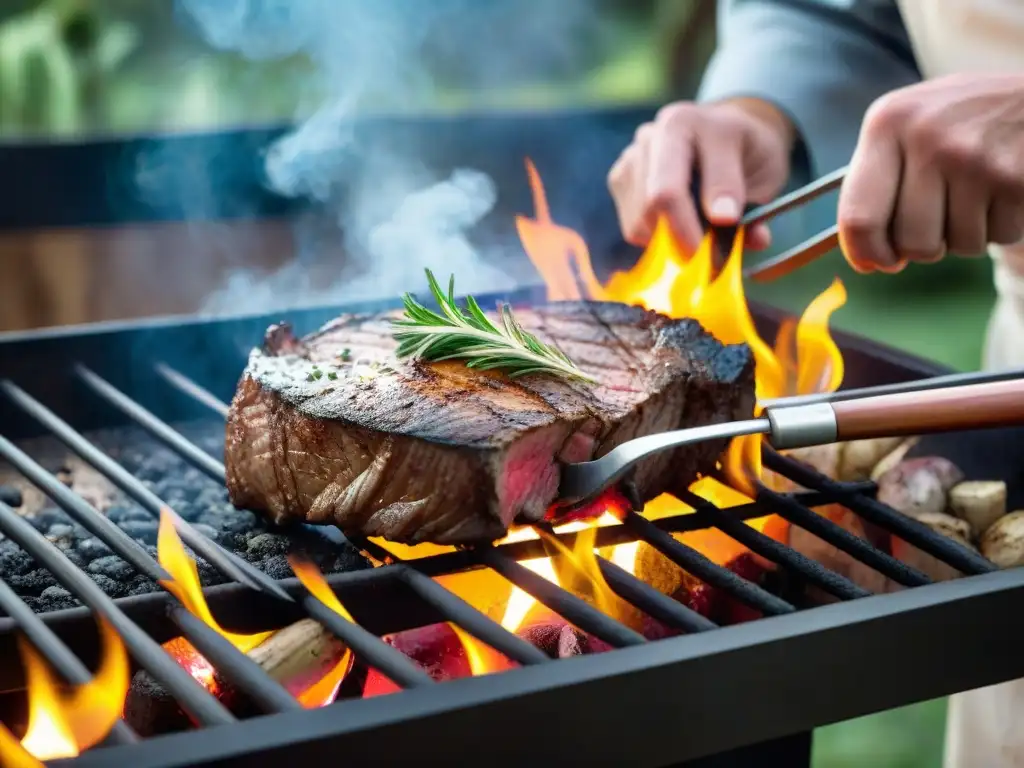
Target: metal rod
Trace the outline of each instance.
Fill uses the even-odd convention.
[[[218,673],[253,700],[266,714],[297,710],[303,708],[282,685],[271,677],[254,661],[225,638],[179,604],[173,604],[168,608],[168,613],[173,622],[180,628],[183,634],[202,656],[213,663]]]
[[[228,710],[167,654],[153,639],[127,617],[98,585],[64,556],[57,547],[6,504],[0,502],[0,530],[51,572],[58,581],[94,612],[106,618],[117,631],[131,655],[160,683],[197,722],[210,726],[234,723],[235,719]]]
[[[759,282],[769,282],[786,276],[828,254],[839,246],[839,232],[837,226],[833,226],[813,236],[773,258],[767,259],[747,267],[743,271],[743,277]]]
[[[779,615],[794,612],[795,607],[758,586],[744,579],[732,571],[715,563],[696,550],[680,542],[635,512],[627,511],[622,518],[624,524],[632,529],[645,541],[686,571],[711,586],[724,590],[744,604],[766,614]]]
[[[965,574],[972,575],[992,572],[998,570],[995,565],[975,552],[936,532],[919,522],[869,497],[859,494],[843,493],[842,485],[800,463],[787,458],[773,451],[764,451],[763,456],[764,466],[787,477],[803,487],[815,488],[837,496],[842,504],[869,522],[898,536],[919,549],[938,558]]]
[[[695,493],[687,491],[679,495],[679,500],[715,518],[715,527],[753,552],[773,562],[785,566],[806,581],[843,600],[848,600],[871,596],[869,592],[843,576],[830,570],[795,550],[778,542],[740,520],[730,516],[729,511],[723,510]]]
[[[154,367],[157,373],[175,388],[222,417],[226,418],[230,407],[219,399],[215,395],[172,367],[160,361]]]
[[[0,577],[0,606],[7,615],[16,622],[21,630],[34,647],[68,684],[79,686],[92,682],[92,675],[85,666],[64,643],[46,624],[13,590],[4,580]],[[119,718],[107,735],[105,741],[114,744],[128,744],[137,742],[139,737],[124,721]]]
[[[683,630],[688,633],[702,632],[718,628],[718,625],[697,612],[661,592],[614,563],[600,556],[596,556],[598,566],[609,587],[621,597],[653,618],[670,627]]]
[[[54,476],[4,437],[0,436],[0,456],[13,466],[62,508],[69,516],[88,530],[138,571],[155,581],[169,579],[170,575],[159,565],[139,543],[81,497],[62,483]]]
[[[40,402],[9,380],[3,380],[0,385],[6,395],[27,413],[42,423],[62,442],[158,519],[163,510],[172,515],[176,528],[184,543],[227,577],[258,590],[269,593],[282,600],[291,601],[289,597],[272,578],[233,553],[220,547],[217,543],[199,533],[133,475],[91,443],[73,428]]]
[[[512,633],[456,595],[420,572],[402,565],[395,566],[401,577],[417,595],[467,632],[512,660],[524,665],[538,664],[550,661],[549,657],[533,645]]]
[[[183,436],[171,426],[88,368],[78,363],[75,367],[75,372],[95,393],[125,414],[146,431],[176,452],[185,460],[212,478],[223,483],[225,479],[225,468],[223,464]]]
[[[480,547],[475,550],[481,561],[518,587],[583,631],[615,647],[624,647],[646,643],[646,639],[640,634],[616,621],[569,592],[550,582],[492,547]]]
[[[998,382],[1024,378],[1024,369],[1018,368],[1009,370],[994,372],[972,372],[951,374],[891,384],[844,390],[828,393],[778,398],[759,401],[761,407],[785,407],[810,404],[840,402],[857,398],[914,392],[920,392],[962,385]]]
[[[750,210],[740,218],[740,226],[749,227],[764,222],[796,207],[800,206],[840,186],[845,178],[849,166],[845,166],[829,173],[806,185],[778,198],[771,202]]]
[[[359,625],[344,618],[309,592],[301,602],[309,616],[322,624],[341,640],[368,665],[377,669],[402,688],[414,688],[433,683],[433,679],[418,665],[403,653]]]
[[[869,542],[823,516],[794,502],[784,495],[765,488],[759,488],[758,500],[764,504],[766,511],[772,511],[792,524],[805,530],[903,586],[923,586],[932,582],[925,574],[875,547]],[[845,505],[845,500],[838,503]]]

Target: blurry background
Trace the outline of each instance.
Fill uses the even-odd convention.
[[[389,25],[352,29],[340,11],[323,19],[326,29],[316,36],[318,1],[170,0],[4,0],[0,5],[0,141],[7,145],[88,140],[113,134],[161,134],[297,121],[312,132],[324,103],[356,113],[380,111],[423,113],[655,104],[693,93],[714,42],[714,0],[520,0],[492,3],[452,0],[422,3],[375,0],[375,6],[405,21],[399,37]],[[154,225],[107,231],[0,232],[0,330],[220,307],[210,293],[254,243],[247,269],[287,270],[264,253],[280,244],[280,254],[296,247],[282,232],[253,223],[232,226],[229,242],[219,224],[206,222],[184,232]],[[850,289],[850,302],[834,318],[839,326],[959,368],[975,368],[992,293],[988,261],[949,260],[938,266],[911,269],[898,277],[858,277],[835,256],[774,285],[749,289],[752,296],[798,311],[838,273]],[[938,766],[945,703],[932,702],[820,730],[815,740],[816,766]],[[782,247],[830,222],[827,203],[782,231],[776,239]],[[318,198],[320,187],[307,170],[282,165],[276,183]],[[452,178],[440,192],[470,198],[496,194],[480,178]],[[189,272],[192,292],[174,300],[148,288]],[[355,72],[372,71],[357,93],[341,86]],[[262,301],[249,278],[232,273],[249,296]],[[290,280],[310,280],[302,264],[299,274],[283,275]],[[470,204],[459,212],[471,224],[476,220]],[[353,8],[349,0],[332,0],[334,9]],[[18,184],[19,179],[0,177],[1,184]],[[317,168],[326,156],[313,155]]]

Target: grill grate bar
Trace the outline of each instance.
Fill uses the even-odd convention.
[[[579,598],[513,560],[495,547],[480,547],[475,550],[480,560],[515,585],[580,629],[615,647],[624,647],[646,643],[646,639],[638,633],[616,621]]]
[[[223,464],[184,437],[161,419],[88,368],[78,363],[74,370],[81,380],[100,397],[126,414],[137,424],[177,453],[184,459],[213,479],[224,483],[225,469]]]
[[[859,599],[873,594],[841,575],[826,568],[795,550],[778,542],[747,524],[694,493],[687,491],[678,497],[696,510],[705,512],[714,519],[714,526],[755,553],[778,564],[784,565],[810,583],[843,600]]]
[[[9,380],[2,380],[0,386],[8,397],[31,416],[43,424],[71,450],[104,475],[157,519],[163,509],[171,513],[180,536],[186,544],[227,577],[258,590],[270,593],[282,600],[292,601],[285,591],[269,576],[199,533],[153,493],[146,486],[40,402]]]
[[[680,542],[634,511],[625,511],[621,521],[641,538],[686,571],[711,586],[724,590],[748,606],[770,615],[778,615],[795,612],[794,606],[739,576],[727,568],[718,565],[694,549]]]
[[[841,498],[841,503],[871,523],[897,535],[919,549],[942,560],[967,575],[989,573],[998,570],[995,565],[980,555],[937,533],[915,520],[871,498],[847,491],[843,485],[793,460],[772,451],[765,451],[764,462],[766,467],[785,475],[802,486]]]
[[[69,516],[92,533],[139,572],[156,581],[170,578],[169,574],[150,556],[142,546],[80,496],[71,490],[40,465],[5,438],[0,435],[0,455],[60,506]]]
[[[431,684],[433,680],[422,668],[400,651],[359,625],[339,615],[312,594],[308,594],[301,602],[308,615],[325,626],[340,639],[367,664],[383,673],[396,684],[404,688],[413,688]],[[385,574],[383,569],[376,569],[382,576],[395,574]]]
[[[932,583],[926,575],[876,548],[869,542],[845,529],[823,516],[794,502],[790,498],[762,487],[758,492],[758,498],[769,509],[793,524],[811,533],[894,581],[905,586],[922,586]]]
[[[7,505],[0,501],[0,530],[52,573],[56,579],[93,611],[107,619],[117,631],[131,654],[178,702],[195,720],[205,725],[221,725],[235,722],[235,718],[189,674],[165,653],[159,644],[125,615],[111,598],[83,572],[67,559],[60,550]]]
[[[273,713],[298,710],[303,708],[282,685],[272,678],[248,656],[182,606],[175,604],[168,609],[169,616],[200,654],[213,663],[218,673],[250,697],[266,713]]]
[[[202,405],[224,418],[228,416],[229,406],[212,393],[172,367],[162,362],[157,362],[154,367],[156,372],[173,387]]]
[[[393,566],[401,577],[417,595],[472,635],[514,661],[525,665],[536,664],[550,661],[549,657],[533,645],[512,633],[456,595],[417,570],[401,565]]]
[[[610,587],[624,599],[665,625],[691,633],[717,629],[718,625],[697,612],[655,589],[616,564],[597,555],[597,563],[602,575]]]
[[[4,580],[0,577],[0,606],[17,624],[26,637],[36,649],[67,683],[74,685],[83,685],[92,681],[92,676],[87,668],[46,624],[14,591]],[[140,737],[122,720],[118,718],[105,740],[108,744],[128,744],[137,742]]]

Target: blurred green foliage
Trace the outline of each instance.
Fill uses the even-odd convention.
[[[212,51],[179,23],[170,0],[6,0],[0,6],[0,136],[66,137],[94,134],[209,128],[287,119],[294,115],[311,65],[299,57],[279,62],[249,62],[236,55]],[[850,300],[833,318],[836,325],[962,369],[976,369],[985,321],[992,301],[990,266],[984,261],[947,260],[943,265],[910,269],[898,277],[855,276],[837,254],[775,284],[750,287],[751,296],[798,311],[839,272],[849,288]],[[589,59],[549,77],[523,77],[500,89],[474,90],[459,82],[459,73],[438,65],[444,76],[434,107],[439,109],[566,106],[576,104],[661,101],[667,98],[670,80],[666,61],[677,31],[698,4],[693,0],[593,0],[596,9],[607,16],[611,33]],[[913,768],[939,765],[945,702],[935,701],[820,729],[815,737],[816,768],[844,768],[864,765]],[[694,86],[698,71],[676,80]],[[699,43],[709,49],[713,42],[707,35]]]

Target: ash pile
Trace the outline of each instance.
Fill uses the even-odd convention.
[[[286,552],[297,552],[316,563],[322,573],[334,573],[372,567],[353,546],[339,544],[306,528],[279,529],[250,511],[236,509],[230,504],[225,487],[183,461],[179,456],[136,427],[93,432],[85,436],[126,469],[197,530],[275,578],[292,578]],[[85,571],[109,596],[118,598],[160,590],[159,586],[136,571],[11,467],[0,464],[0,501],[6,502],[62,550],[74,564]],[[142,545],[156,559],[158,519],[127,496],[102,475],[51,437],[24,442],[18,446]],[[0,536],[0,575],[38,613],[75,607],[80,602],[13,542]],[[181,433],[217,459],[223,459],[223,424],[205,422],[174,425]],[[227,579],[192,551],[203,586],[219,585]]]

